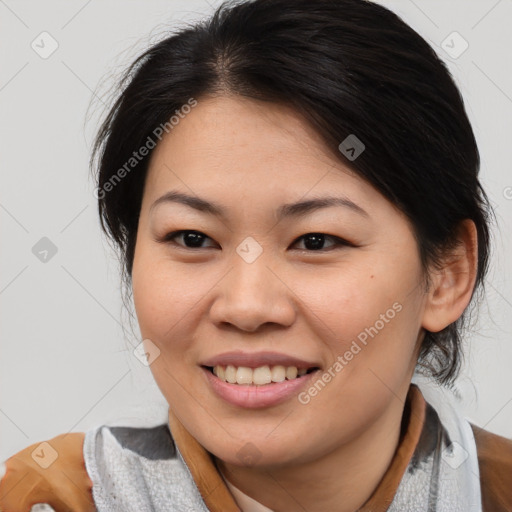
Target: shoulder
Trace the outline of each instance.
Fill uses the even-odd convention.
[[[512,440],[490,432],[471,424],[476,443],[480,475],[482,498],[482,503],[484,512],[508,512],[512,510]]]
[[[191,510],[205,510],[201,497],[187,468],[183,462],[172,437],[168,424],[162,424],[152,427],[114,426],[101,425],[89,430],[85,434],[83,453],[86,469],[93,483],[92,492],[95,504],[99,512],[107,511],[130,510],[161,512],[168,510],[168,504],[182,503]]]
[[[167,424],[162,424],[152,427],[115,426],[101,425],[85,433],[84,445],[88,446],[101,444],[102,449],[111,449],[118,452],[127,450],[137,456],[150,460],[162,460],[171,459],[176,457],[176,448]]]

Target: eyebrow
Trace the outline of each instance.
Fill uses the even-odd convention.
[[[362,216],[369,218],[369,214],[361,207],[346,197],[340,197],[326,196],[326,197],[310,199],[294,203],[284,204],[277,209],[277,219],[281,220],[288,217],[302,217],[317,210],[334,206],[340,206],[348,208]],[[211,202],[196,196],[192,196],[178,191],[170,191],[165,194],[154,201],[150,208],[150,212],[158,205],[164,203],[177,203],[182,204],[199,211],[219,217],[226,218],[227,216],[225,208],[215,202]]]

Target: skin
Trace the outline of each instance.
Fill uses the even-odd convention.
[[[298,114],[287,107],[234,96],[202,97],[195,108],[158,144],[151,157],[140,214],[132,276],[134,302],[142,336],[157,346],[161,353],[150,366],[155,379],[171,408],[185,427],[215,458],[225,477],[244,492],[275,511],[354,511],[370,497],[389,465],[398,443],[403,408],[425,329],[438,332],[461,315],[470,300],[476,273],[476,229],[471,221],[461,224],[461,249],[453,253],[442,270],[431,273],[433,286],[427,291],[423,285],[418,249],[409,220],[375,189],[351,171]],[[229,351],[274,351],[317,362],[323,371],[348,350],[360,332],[372,325],[396,303],[403,307],[306,406],[294,396],[280,405],[251,410],[226,403],[210,389],[199,365],[204,359]],[[277,223],[275,211],[283,204],[329,195],[347,197],[369,213],[365,217],[346,207],[334,206],[312,212],[302,218],[285,218]],[[221,204],[228,213],[221,219],[178,203],[162,203],[151,209],[153,202],[172,189]],[[248,235],[256,239],[264,252],[250,265],[235,250]],[[199,249],[180,236],[164,243],[164,235],[175,230],[195,230],[207,235]],[[310,233],[322,233],[347,240],[356,246],[338,245],[328,236],[317,251],[301,236]],[[253,465],[244,464],[239,455],[250,441],[258,453]]]

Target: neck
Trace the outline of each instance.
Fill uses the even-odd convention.
[[[306,510],[310,512],[333,510],[340,512],[352,512],[361,508],[371,496],[389,467],[400,440],[405,397],[408,390],[404,390],[403,400],[393,399],[384,413],[349,442],[341,446],[336,450],[322,457],[304,464],[277,468],[256,468],[234,466],[218,459],[216,461],[218,467],[228,481],[250,497],[276,512],[294,512],[298,510]]]

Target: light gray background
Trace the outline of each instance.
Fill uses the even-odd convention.
[[[111,78],[163,32],[167,24],[172,26],[207,16],[216,2],[203,0],[131,1],[98,0],[48,1],[0,0],[0,149],[1,161],[0,214],[2,232],[0,287],[1,315],[1,348],[0,461],[28,445],[68,431],[84,431],[98,424],[116,421],[135,422],[135,417],[164,419],[166,405],[149,372],[128,349],[138,340],[127,340],[120,323],[127,321],[122,313],[117,262],[100,232],[88,163],[93,133],[98,125]],[[458,386],[464,398],[464,411],[474,423],[512,438],[512,295],[511,291],[512,217],[512,122],[511,30],[512,0],[398,1],[381,1],[425,37],[448,64],[462,92],[482,156],[482,179],[497,213],[501,230],[495,231],[494,254],[479,322],[467,339],[466,364]],[[462,55],[453,59],[444,50],[441,43],[456,30],[470,45]],[[58,42],[58,49],[45,60],[30,45],[45,30]],[[57,246],[57,253],[44,264],[31,251],[40,238],[47,237]],[[89,121],[84,125],[92,96],[99,98],[89,111]],[[454,40],[454,50],[461,50],[460,41]]]

